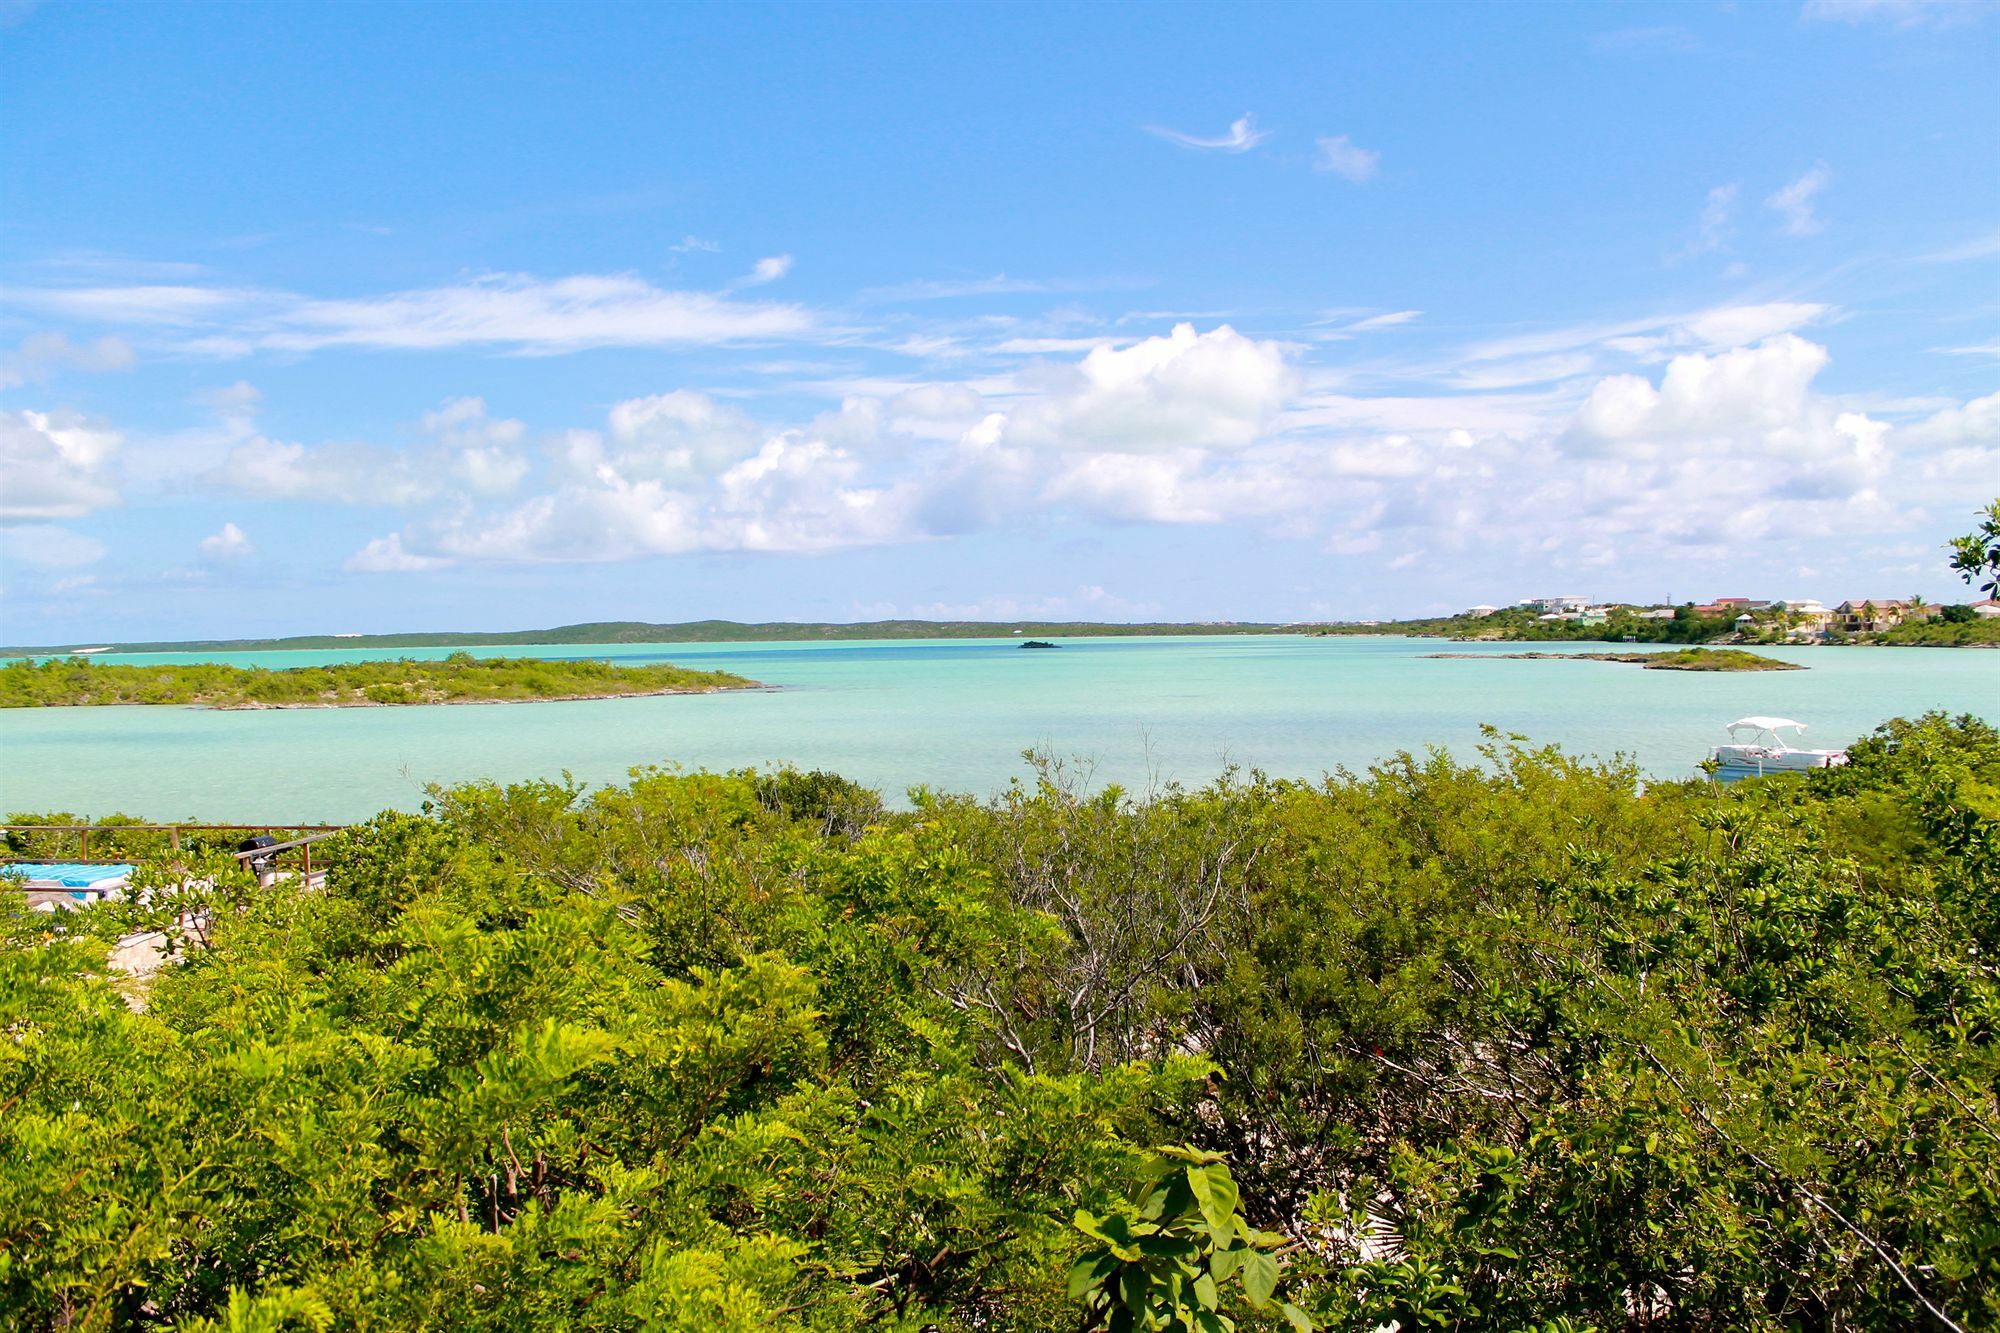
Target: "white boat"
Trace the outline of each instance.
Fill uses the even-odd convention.
[[[1806,729],[1805,724],[1789,719],[1751,715],[1726,725],[1732,742],[1715,747],[1710,756],[1716,779],[1727,781],[1776,773],[1802,772],[1840,766],[1849,762],[1845,750],[1799,748],[1788,744],[1782,733],[1791,732],[1795,738]],[[1746,731],[1751,736],[1747,742],[1740,739]]]

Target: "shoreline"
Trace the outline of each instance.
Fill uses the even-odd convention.
[[[1587,660],[1639,666],[1642,670],[1659,670],[1711,674],[1730,674],[1750,672],[1809,670],[1805,665],[1767,657],[1738,648],[1720,649],[1697,648],[1646,652],[1552,652],[1538,651],[1486,653],[1442,652],[1427,654],[1427,659],[1486,660]]]
[[[194,711],[236,712],[281,711],[325,711],[355,709],[389,709],[419,707],[504,705],[594,701],[619,699],[748,692],[777,693],[781,687],[762,682],[753,682],[743,685],[723,685],[700,687],[673,687],[661,689],[590,694],[571,694],[518,698],[464,698],[387,702],[364,699],[330,702],[294,703],[271,703],[255,701],[236,703],[166,702],[56,703],[16,706],[4,711],[31,711],[35,709],[140,708],[182,708]]]

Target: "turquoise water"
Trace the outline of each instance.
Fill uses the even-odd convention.
[[[778,687],[777,691],[516,705],[232,712],[162,707],[0,709],[0,808],[219,821],[344,822],[390,807],[415,808],[430,782],[560,776],[565,770],[592,784],[616,782],[635,764],[725,768],[786,762],[835,770],[896,795],[915,784],[984,794],[1027,772],[1020,751],[1039,746],[1094,762],[1096,780],[1144,788],[1149,777],[1199,783],[1229,764],[1303,778],[1435,744],[1471,758],[1481,722],[1589,754],[1627,753],[1653,776],[1686,777],[1736,716],[1773,713],[1811,723],[1806,744],[1845,744],[1887,717],[1938,708],[2000,720],[2000,653],[1974,650],[1819,648],[1769,650],[1811,670],[1748,674],[1662,672],[1603,662],[1429,659],[1437,651],[1495,654],[1514,648],[1400,638],[1233,637],[1069,639],[1059,651],[1020,651],[1017,640],[503,647],[482,654],[675,663],[737,672]],[[361,660],[381,653],[325,652],[103,655],[102,662],[210,661],[279,666]]]

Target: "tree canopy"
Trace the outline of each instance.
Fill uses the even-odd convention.
[[[149,865],[131,902],[54,918],[0,906],[0,1318],[22,1329],[1205,1329],[1965,1329],[2000,1322],[2000,977],[2000,735],[1979,720],[1935,717],[1885,724],[1841,769],[1736,784],[1642,784],[1636,772],[1495,736],[1476,762],[1412,753],[1312,784],[1235,773],[1202,788],[1092,789],[1078,768],[1042,756],[1029,779],[990,799],[919,791],[907,812],[832,774],[637,772],[624,787],[468,784],[340,835],[323,891],[260,890],[221,861]],[[141,984],[107,966],[114,936],[200,918],[203,944]]]

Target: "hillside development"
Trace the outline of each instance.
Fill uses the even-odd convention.
[[[476,658],[462,651],[434,661],[399,659],[280,669],[238,667],[211,663],[144,665],[97,663],[79,658],[11,662],[0,667],[0,708],[127,705],[187,705],[220,709],[313,708],[552,701],[709,692],[757,687],[758,683],[726,672],[691,670],[668,664],[616,665],[601,661],[552,661],[529,658]]]

